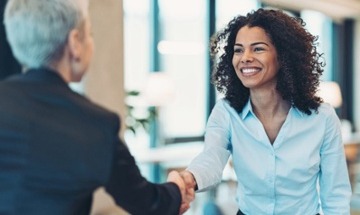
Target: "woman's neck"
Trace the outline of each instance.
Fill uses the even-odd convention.
[[[287,115],[288,112],[291,106],[290,102],[283,99],[276,89],[271,90],[255,91],[250,91],[250,98],[253,110],[255,114],[259,117],[264,117],[268,118],[268,117],[272,118],[281,115]]]

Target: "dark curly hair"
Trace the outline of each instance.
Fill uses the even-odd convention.
[[[323,71],[324,62],[321,60],[322,54],[318,53],[316,46],[318,37],[312,35],[304,29],[305,24],[301,18],[292,17],[279,10],[258,9],[244,16],[238,16],[231,20],[223,30],[214,35],[211,41],[211,53],[214,63],[212,78],[212,82],[220,93],[223,93],[230,104],[236,111],[241,112],[249,98],[249,89],[244,86],[237,76],[232,63],[233,53],[233,49],[237,33],[244,26],[263,28],[277,50],[280,68],[278,72],[276,89],[285,100],[290,101],[292,105],[310,116],[312,110],[317,111],[322,99],[315,95],[319,84],[319,79]],[[216,55],[220,55],[218,59]]]

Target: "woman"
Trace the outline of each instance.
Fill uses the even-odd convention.
[[[90,63],[94,47],[88,10],[88,0],[8,0],[4,20],[8,40],[15,56],[24,68],[24,74],[14,76],[0,83],[0,165],[0,214],[16,215],[20,214],[35,215],[89,215],[91,207],[93,191],[100,187],[105,187],[107,192],[112,195],[116,203],[132,214],[137,215],[179,214],[183,208],[187,208],[189,204],[185,200],[181,206],[185,190],[184,182],[178,173],[172,172],[168,179],[169,183],[153,184],[142,177],[133,157],[118,136],[120,127],[119,117],[114,113],[93,103],[86,98],[74,92],[69,88],[68,83],[80,81],[87,70]]]
[[[237,193],[238,214],[257,215],[263,214],[304,215],[318,214],[322,211],[326,215],[350,214],[349,205],[351,191],[340,131],[340,122],[333,108],[328,104],[324,104],[316,94],[323,65],[316,47],[316,37],[307,32],[301,19],[291,17],[280,11],[260,9],[244,16],[239,16],[230,21],[226,28],[216,35],[211,47],[212,56],[220,55],[213,73],[213,81],[219,92],[224,93],[224,98],[219,100],[213,109],[206,128],[204,151],[196,157],[182,174],[188,187],[194,187],[201,191],[214,186],[221,181],[223,169],[231,154],[238,181]]]

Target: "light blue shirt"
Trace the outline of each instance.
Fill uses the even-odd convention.
[[[233,159],[234,169],[238,180],[237,195],[238,207],[247,215],[314,215],[322,210],[325,215],[349,215],[351,191],[343,145],[341,135],[340,122],[333,108],[327,104],[322,104],[318,109],[318,113],[314,112],[310,115],[305,114],[292,106],[272,146],[262,124],[253,112],[250,101],[246,105],[241,113],[237,113],[226,100],[222,99],[217,102],[208,120],[205,137],[205,144],[203,152],[196,157],[187,168],[196,178],[199,191],[205,190],[216,185],[221,181],[223,170],[231,154]]]

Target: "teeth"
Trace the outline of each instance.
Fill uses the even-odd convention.
[[[250,68],[245,68],[241,70],[243,71],[241,72],[246,73],[252,73],[260,71],[258,70],[260,69]]]

